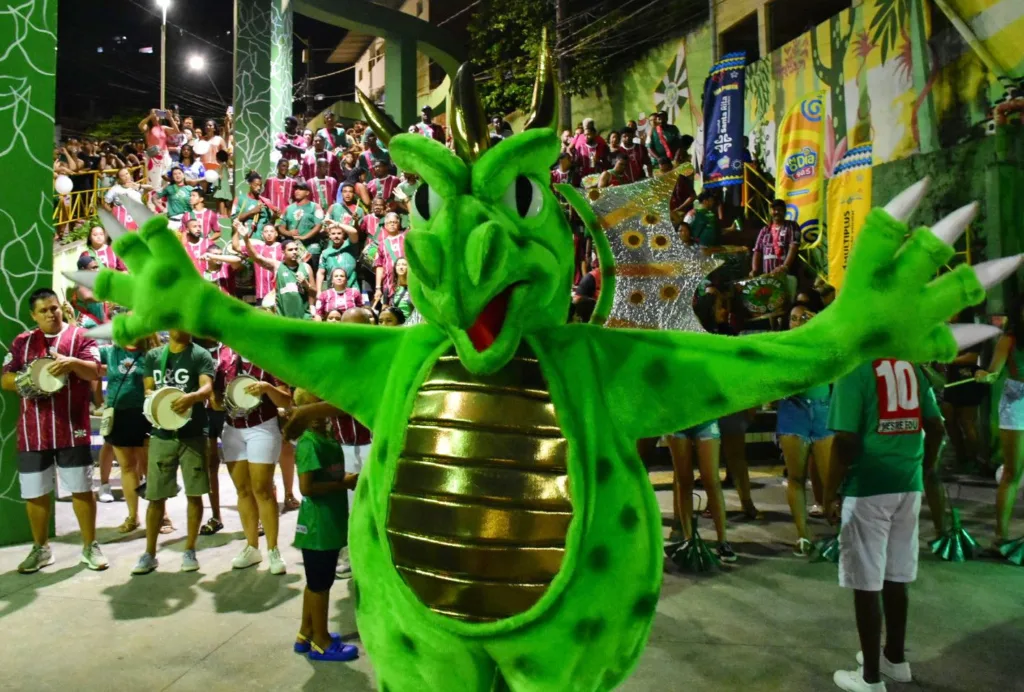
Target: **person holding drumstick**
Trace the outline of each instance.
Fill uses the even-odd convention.
[[[149,446],[146,498],[149,502],[146,518],[146,550],[132,570],[133,575],[147,574],[157,568],[156,543],[165,511],[166,500],[177,495],[177,471],[180,465],[188,505],[187,520],[187,535],[181,571],[197,571],[196,544],[203,513],[203,496],[210,491],[205,452],[204,427],[206,423],[206,403],[213,391],[215,364],[210,352],[193,343],[191,334],[171,329],[169,344],[147,352],[143,362],[145,391],[148,398],[159,389],[173,387],[184,391],[170,406],[176,417],[187,417],[187,423],[173,430],[167,428],[180,422],[155,420]]]
[[[277,417],[278,408],[290,409],[292,402],[291,390],[271,374],[243,358],[225,345],[219,351],[219,370],[224,373],[226,423],[222,436],[224,456],[238,495],[238,508],[247,544],[232,562],[233,569],[244,569],[262,561],[258,540],[258,521],[262,522],[266,535],[271,574],[284,574],[287,567],[278,547],[278,508],[274,486],[275,465],[281,455],[282,437]],[[260,399],[254,408],[243,407],[233,394],[233,382],[241,377],[240,382],[250,382],[243,387],[246,394]]]
[[[96,499],[92,489],[92,467],[89,407],[91,393],[90,382],[100,377],[99,351],[95,342],[86,336],[83,329],[65,322],[58,296],[49,288],[40,288],[29,296],[30,315],[38,327],[16,336],[3,360],[2,389],[22,396],[17,428],[19,481],[33,537],[33,547],[18,569],[22,574],[32,573],[55,562],[47,540],[52,507],[50,495],[55,489],[56,473],[60,475],[61,484],[72,493],[73,507],[83,539],[83,548],[80,561],[93,570],[107,569],[108,562],[95,539]],[[45,373],[36,376],[30,364],[41,358],[52,359]],[[52,380],[63,377],[65,381],[58,389]]]

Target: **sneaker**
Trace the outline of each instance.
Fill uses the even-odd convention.
[[[800,538],[794,548],[793,554],[799,557],[809,557],[813,551],[813,544],[808,539]]]
[[[738,556],[728,542],[723,541],[718,543],[716,551],[719,560],[725,563],[734,563],[738,560]]]
[[[302,635],[297,633],[296,641],[294,643],[293,649],[295,653],[304,654],[308,654],[311,649],[311,641]],[[330,633],[331,639],[340,643],[341,639],[341,635],[338,633]]]
[[[912,676],[909,663],[905,661],[901,663],[893,663],[888,660],[883,650],[880,661],[880,670],[881,674],[897,682],[904,683],[908,683],[912,682]],[[855,657],[859,666],[863,666],[863,653],[860,650]]]
[[[111,503],[115,500],[109,483],[105,484],[101,484],[98,494],[98,501],[102,503]]]
[[[158,560],[152,555],[148,553],[144,553],[139,559],[132,571],[132,575],[140,575],[147,574],[157,569],[158,565]]]
[[[95,541],[89,546],[84,547],[81,555],[80,562],[86,565],[90,570],[99,571],[109,568],[109,561],[102,553],[98,542]]]
[[[820,518],[824,517],[824,510],[822,506],[816,503],[811,506],[808,512],[808,516],[814,518]]]
[[[880,681],[876,683],[867,683],[863,678],[862,668],[855,671],[849,671],[841,670],[834,673],[833,680],[837,687],[848,692],[886,692],[886,686],[884,681]]]
[[[332,640],[331,644],[326,650],[322,650],[314,644],[311,644],[311,648],[308,655],[310,660],[323,661],[336,661],[341,662],[352,661],[358,657],[358,650],[355,646],[344,644],[339,640]]]
[[[286,563],[281,556],[279,548],[275,548],[268,551],[268,557],[270,565],[269,571],[273,575],[281,575],[286,573]]]
[[[49,546],[43,546],[33,545],[28,556],[18,565],[18,572],[24,574],[28,574],[37,572],[43,567],[53,564],[54,560]]]
[[[244,569],[259,564],[262,560],[262,556],[258,548],[247,545],[232,561],[232,565],[233,569]]]
[[[336,577],[340,579],[346,579],[352,576],[351,566],[348,557],[343,555],[339,558],[336,569]]]
[[[196,551],[194,550],[185,550],[182,557],[181,570],[183,572],[194,572],[199,570],[200,566],[196,556]]]

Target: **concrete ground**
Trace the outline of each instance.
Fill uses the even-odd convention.
[[[124,539],[114,529],[126,516],[123,502],[99,505],[99,539],[113,566],[99,574],[78,565],[79,538],[70,503],[57,502],[57,537],[53,542],[56,564],[33,576],[18,575],[15,568],[26,553],[25,545],[0,549],[0,690],[166,690],[170,691],[263,690],[373,690],[373,668],[365,653],[357,662],[315,664],[290,651],[299,616],[303,581],[299,552],[287,545],[294,534],[296,513],[283,516],[281,537],[290,572],[281,578],[268,575],[266,562],[246,571],[231,571],[230,560],[243,545],[232,483],[222,470],[225,530],[212,538],[200,538],[200,572],[179,573],[186,505],[180,497],[168,503],[177,531],[160,539],[158,572],[131,578],[130,570],[142,550],[141,531]],[[730,521],[730,537],[741,556],[739,563],[718,573],[696,576],[667,571],[650,642],[635,673],[620,689],[632,691],[829,690],[834,669],[853,666],[858,648],[850,594],[836,586],[836,566],[799,559],[789,554],[794,536],[778,469],[758,474],[755,502],[768,514],[765,523]],[[912,591],[908,656],[917,681],[909,685],[889,684],[890,690],[1024,690],[1016,658],[1024,645],[1024,570],[988,560],[952,565],[933,558],[922,543],[920,576]],[[959,505],[974,536],[986,544],[991,533],[992,487],[962,487]],[[332,616],[336,630],[356,637],[347,581],[334,585]],[[671,504],[670,492],[657,493],[667,517]],[[739,507],[734,492],[726,491],[729,507]],[[714,537],[709,521],[703,520],[703,535]],[[829,533],[825,523],[814,525],[821,537]],[[931,526],[923,516],[924,538]]]

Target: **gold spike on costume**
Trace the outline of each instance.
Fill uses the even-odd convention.
[[[356,87],[356,96],[371,127],[386,149],[389,145],[392,137],[404,131],[381,109],[360,90]]]
[[[489,148],[490,140],[485,117],[476,87],[473,65],[468,62],[462,64],[457,72],[452,85],[452,93],[449,102],[448,118],[457,155],[468,163],[474,162]]]
[[[524,128],[526,130],[537,128],[552,128],[557,125],[559,104],[553,72],[554,67],[552,55],[548,45],[547,29],[543,28],[541,42],[541,48],[538,58],[537,76],[533,94],[530,113]]]

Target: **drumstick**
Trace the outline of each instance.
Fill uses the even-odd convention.
[[[944,385],[944,388],[949,388],[958,386],[963,385],[969,383],[978,383],[978,380],[971,378],[973,379],[968,379],[953,383]]]

